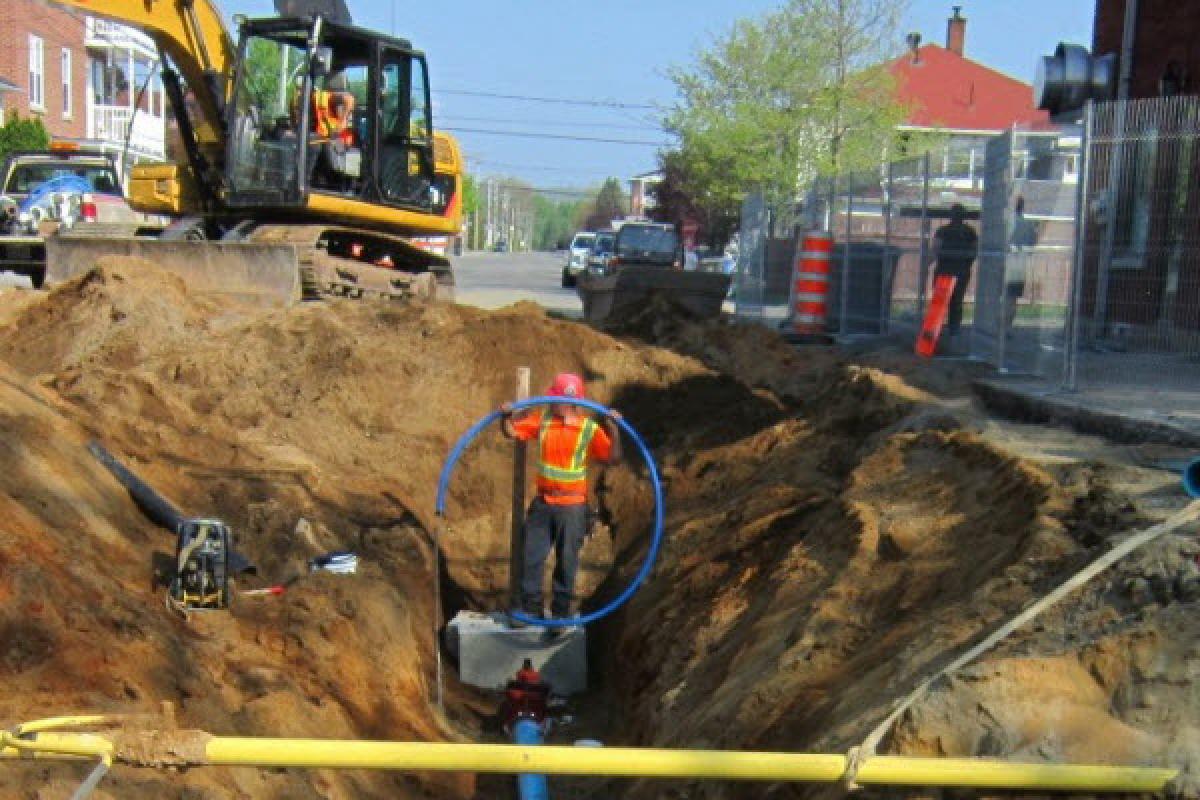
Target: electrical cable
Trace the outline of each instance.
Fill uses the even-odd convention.
[[[657,141],[621,139],[597,137],[589,137],[561,134],[513,131],[448,126],[438,128],[441,130],[458,133],[469,133],[506,136],[521,138],[549,139],[642,146],[663,147],[669,146],[669,142]]]
[[[598,128],[620,130],[660,132],[664,129],[660,126],[648,125],[634,125],[610,123],[598,123],[586,121],[559,121],[536,119],[519,119],[486,117],[443,113],[438,115],[438,120],[444,120],[462,122],[480,122],[498,124],[530,124],[560,127],[587,128]]]
[[[498,93],[482,91],[440,88],[434,89],[434,93],[533,102],[582,106],[603,108],[656,110],[657,106],[650,104],[624,103],[613,101],[545,97]]]
[[[553,628],[587,625],[613,613],[628,601],[648,576],[655,562],[662,543],[664,522],[664,505],[661,482],[652,454],[637,431],[624,418],[615,418],[621,430],[625,432],[635,444],[647,468],[654,495],[654,528],[648,551],[636,575],[617,597],[595,611],[573,618],[547,619],[531,616],[521,612],[510,612],[510,617],[527,624]],[[497,409],[477,422],[462,435],[451,451],[444,465],[439,479],[435,509],[437,516],[445,517],[446,499],[453,470],[466,448],[482,431],[505,414]],[[540,396],[512,403],[511,410],[516,412],[541,406],[558,405],[571,405],[581,407],[607,416],[611,410],[596,402],[577,398]]]

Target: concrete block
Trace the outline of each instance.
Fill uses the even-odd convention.
[[[553,693],[565,696],[585,691],[587,687],[587,654],[585,629],[578,628],[553,639],[546,637],[549,629],[533,626],[523,629],[508,628],[505,615],[499,612],[488,614],[464,611],[459,613],[447,624],[446,637],[449,650],[458,657],[460,679],[466,684],[489,690],[502,690],[507,682],[513,678],[525,659],[529,659],[550,686]]]

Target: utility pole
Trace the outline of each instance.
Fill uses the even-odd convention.
[[[486,222],[484,242],[484,249],[490,249],[492,242],[493,220],[493,179],[489,177],[486,184]]]

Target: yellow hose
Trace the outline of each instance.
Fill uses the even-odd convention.
[[[14,731],[17,735],[30,734],[53,730],[59,730],[63,728],[82,727],[86,726],[91,727],[106,724],[115,719],[107,715],[76,715],[72,716],[63,716],[40,719],[18,725]]]
[[[12,732],[4,731],[0,733],[0,755],[7,758],[20,757],[47,757],[51,755],[100,759],[114,757],[114,748],[112,742],[99,735],[87,733],[56,733],[52,732],[32,734],[29,738],[22,738]]]

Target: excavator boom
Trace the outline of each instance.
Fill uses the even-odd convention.
[[[153,40],[161,53],[165,54],[180,72],[195,101],[199,116],[191,120],[200,146],[215,157],[223,147],[222,122],[227,80],[232,73],[236,58],[236,45],[224,23],[219,9],[209,0],[55,0],[58,5],[76,8],[92,16],[119,23],[140,30]]]

